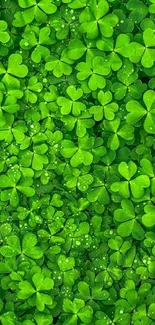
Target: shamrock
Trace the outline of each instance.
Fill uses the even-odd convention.
[[[45,292],[47,292],[53,288],[54,282],[51,278],[47,277],[43,277],[45,276],[41,273],[35,273],[32,277],[33,286],[30,282],[26,281],[19,282],[18,288],[19,288],[17,295],[19,299],[26,300],[31,303],[35,303],[36,306],[39,311],[43,311],[45,309],[45,305],[52,305],[53,302],[51,297]]]
[[[45,153],[47,152],[48,148],[49,147],[45,144],[40,144],[42,145],[35,145],[34,148],[34,153],[32,159],[32,168],[35,170],[42,170],[44,165],[48,163],[48,158]]]
[[[122,61],[121,59],[116,52],[116,49],[114,47],[114,42],[113,38],[107,38],[102,36],[102,38],[98,40],[97,39],[96,45],[99,50],[106,52],[110,52],[112,53],[108,54],[106,58],[112,70],[116,71],[120,69],[122,65]]]
[[[15,168],[11,168],[13,169],[8,170],[6,175],[4,175],[4,174],[0,176],[0,186],[3,190],[1,193],[1,200],[4,201],[8,201],[8,199],[13,206],[17,206],[19,201],[19,196],[18,191],[24,195],[25,195],[28,197],[30,197],[34,195],[35,191],[32,187],[33,181],[32,179],[28,177],[26,178],[21,177],[21,174],[19,170]]]
[[[145,116],[146,116],[144,122],[144,129],[150,134],[154,134],[155,132],[154,112],[155,92],[152,90],[148,90],[144,93],[143,97],[143,101],[146,107],[146,110],[139,102],[131,100],[126,104],[126,108],[129,113],[126,119],[127,123],[134,125]]]
[[[92,188],[90,188],[87,194],[88,201],[92,203],[94,205],[95,209],[99,213],[100,209],[101,210],[101,214],[103,210],[105,205],[109,203],[109,196],[107,188],[107,184],[104,175],[104,170],[100,167],[102,166],[98,167],[96,165],[96,168],[94,168],[94,181],[92,185]]]
[[[98,95],[98,99],[100,103],[103,106],[93,106],[90,108],[90,112],[94,114],[94,119],[97,121],[99,121],[103,119],[103,112],[104,114],[106,119],[111,120],[113,120],[115,116],[115,112],[119,111],[118,110],[118,106],[117,103],[112,102],[111,104],[112,98],[112,93],[109,91],[105,92],[101,91],[99,91]]]
[[[20,239],[15,235],[8,236],[7,241],[7,245],[3,245],[0,249],[1,254],[5,257],[13,258],[13,257],[21,255],[24,256],[24,255],[30,258],[35,259],[39,259],[43,256],[43,252],[41,248],[38,246],[36,246],[37,242],[37,238],[36,235],[30,232],[27,232],[22,239],[22,243],[20,246]]]
[[[29,222],[28,223],[32,229],[33,228],[35,227],[37,223],[41,223],[42,219],[40,215],[39,217],[39,210],[42,202],[44,205],[43,200],[43,199],[38,202],[37,201],[35,198],[32,198],[32,202],[31,200],[29,201],[30,207],[29,209],[24,208],[26,207],[20,206],[17,208],[17,212],[15,214],[21,222],[21,225],[23,221]]]
[[[78,297],[86,301],[87,300],[93,298],[91,299],[98,300],[106,300],[109,296],[109,292],[108,292],[105,290],[103,290],[103,285],[99,284],[94,284],[94,285],[90,291],[90,289],[89,285],[85,282],[79,282],[78,287],[79,292]]]
[[[87,135],[80,140],[79,138],[78,148],[71,140],[63,140],[62,143],[61,151],[60,151],[63,157],[67,158],[71,158],[70,161],[72,167],[76,167],[80,165],[80,164],[84,164],[84,166],[88,166],[92,163],[93,157],[92,153],[89,152],[90,146],[91,145],[87,143]],[[85,140],[85,141],[82,140],[86,139]]]
[[[86,174],[82,173],[82,175],[81,176],[79,170],[75,170],[73,167],[72,170],[68,172],[65,173],[65,175],[64,179],[68,188],[74,188],[76,186],[80,191],[85,192],[93,182],[93,178],[91,174],[88,174],[86,171]]]
[[[72,301],[68,299],[64,299],[63,302],[63,309],[68,315],[68,313],[71,314],[71,315],[67,317],[67,321],[70,322],[72,322],[71,321],[75,323],[79,319],[85,324],[90,324],[91,320],[92,320],[93,312],[92,308],[89,306],[85,306],[85,304],[83,300],[82,299],[74,298],[73,303]]]
[[[47,144],[44,143],[44,145],[42,142],[47,139],[47,136],[44,134],[40,132],[35,134],[32,133],[32,135],[31,139],[24,139],[20,142],[23,149],[20,156],[20,161],[23,167],[30,167],[32,164],[32,169],[37,170],[42,170],[44,165],[48,163],[48,158],[46,155],[48,148]],[[32,140],[33,144],[33,151],[23,150],[26,149],[28,145],[29,147],[30,142],[30,140]],[[34,126],[32,123],[32,131]]]
[[[109,292],[103,289],[103,284],[99,283],[92,283],[92,287],[87,283],[83,281],[82,281],[78,283],[78,289],[77,298],[81,299],[86,302],[88,302],[91,307],[95,309],[98,309],[99,304],[98,306],[97,302],[102,301],[104,301],[103,302],[109,298]],[[93,282],[95,282],[94,280]]]
[[[40,93],[43,87],[42,83],[38,82],[38,78],[36,76],[32,76],[34,77],[29,78],[27,86],[25,90],[24,94],[26,101],[32,103],[32,104],[36,103],[38,98],[37,99],[37,94]]]
[[[49,27],[44,27],[39,30],[39,28],[35,26],[31,27],[30,26],[26,26],[26,27],[23,34],[23,38],[20,42],[20,44],[21,48],[25,50],[29,50],[33,48],[33,50],[31,54],[31,58],[35,63],[39,63],[43,57],[44,61],[46,57],[50,55],[50,51],[47,46],[51,45],[54,41],[53,41],[51,36],[50,38],[51,31]]]
[[[72,60],[66,58],[65,52],[62,52],[61,57],[52,55],[51,56],[47,56],[46,59],[45,70],[49,71],[53,71],[53,75],[58,78],[62,77],[64,75],[68,76],[69,75],[72,73],[72,68],[70,64],[74,63],[73,62]]]
[[[144,238],[144,231],[140,224],[137,220],[137,216],[136,218],[135,213],[134,207],[131,201],[127,199],[123,199],[121,202],[121,205],[122,209],[119,209],[115,210],[114,217],[116,221],[120,223],[120,224],[117,229],[118,234],[122,237],[127,237],[131,235],[132,233],[132,235],[135,239],[140,240]]]
[[[134,71],[132,63],[126,59],[125,58],[123,67],[118,71],[117,76],[117,77],[120,82],[117,82],[113,84],[112,89],[115,94],[115,98],[116,100],[120,100],[126,95],[127,91],[131,92],[130,88],[130,84],[131,85],[136,81],[138,76],[136,72]]]
[[[102,283],[107,288],[111,287],[114,281],[120,280],[122,277],[122,273],[121,269],[119,269],[117,265],[117,267],[113,266],[115,265],[110,263],[109,264],[107,268],[107,260],[106,262],[104,257],[104,262],[102,262],[103,263],[101,268],[104,269],[104,270],[98,273],[96,277],[96,283]],[[102,263],[100,262],[102,261],[98,259],[98,262]]]
[[[121,122],[119,117],[117,117],[112,121],[106,121],[108,120],[103,121],[103,132],[109,133],[107,142],[108,146],[111,150],[117,150],[120,144],[120,140],[119,137],[126,140],[132,140],[133,138],[133,136],[134,128],[130,126],[132,125],[127,124],[121,125]]]
[[[131,56],[131,52],[129,55],[129,58],[131,62],[135,63],[139,63],[137,62],[141,61],[142,66],[146,68],[150,68],[153,66],[155,59],[155,51],[153,47],[155,46],[155,42],[154,31],[152,28],[148,28],[144,30],[143,35],[143,41],[145,45],[143,46],[142,44],[135,42],[131,42],[130,45],[134,47],[134,52]]]
[[[128,252],[127,256],[128,262],[129,264],[129,249],[131,252],[131,245],[130,241],[124,241],[123,243],[123,239],[119,236],[115,236],[114,238],[110,238],[108,242],[108,246],[113,250],[115,251],[110,257],[111,262],[116,262],[120,267],[120,265],[124,265],[126,262],[126,253]],[[134,257],[134,253],[132,259],[132,261]]]
[[[35,18],[37,22],[45,22],[47,17],[46,14],[52,14],[56,11],[56,7],[52,2],[51,4],[51,0],[41,0],[38,2],[35,0],[28,0],[30,1],[23,0],[19,0],[19,6],[24,9],[23,14],[22,12],[22,17],[25,23],[25,25],[31,23]],[[15,16],[16,19],[17,17],[17,22],[20,16],[17,11],[17,13]]]
[[[61,108],[61,114],[66,115],[68,115],[72,110],[73,115],[76,116],[80,115],[81,111],[85,111],[86,107],[84,103],[77,101],[82,97],[83,93],[83,92],[81,88],[77,89],[76,90],[75,86],[69,86],[66,91],[70,99],[68,99],[64,97],[58,97],[57,102],[58,104]],[[80,125],[79,126],[80,128]]]
[[[104,76],[107,76],[110,72],[110,67],[108,63],[106,61],[105,57],[96,56],[92,61],[91,63],[83,62],[78,63],[76,67],[76,68],[79,72],[78,71],[77,76],[78,80],[83,81],[89,78],[88,83],[89,88],[92,90],[102,89],[104,88],[106,83],[105,80]]]
[[[143,197],[143,196],[145,192],[145,188],[148,188],[150,184],[150,181],[148,176],[146,175],[141,175],[133,179],[132,179],[134,175],[135,175],[137,171],[137,167],[135,163],[131,161],[127,164],[126,162],[121,162],[118,166],[118,170],[121,175],[126,179],[126,181],[116,182],[114,182],[111,186],[111,190],[118,193],[125,198],[129,198],[130,196],[130,189],[134,198],[138,199]]]
[[[118,17],[112,13],[111,14],[107,14],[109,10],[109,5],[107,1],[105,0],[100,0],[98,3],[91,0],[90,3],[90,7],[85,8],[83,11],[80,15],[79,19],[81,24],[80,29],[81,33],[87,33],[88,40],[89,39],[93,39],[97,37],[99,33],[99,29],[101,33],[101,34],[106,37],[111,37],[113,34],[113,29],[116,25],[118,22]]]
[[[86,135],[87,131],[87,129],[91,129],[94,125],[94,122],[91,117],[91,114],[88,112],[83,111],[80,115],[76,116],[78,112],[80,114],[78,105],[83,104],[80,106],[85,105],[81,102],[74,102],[73,105],[72,111],[75,116],[75,117],[69,115],[67,116],[63,116],[62,119],[61,119],[65,126],[65,127],[68,131],[72,131],[76,125],[76,135],[80,137],[82,137]],[[64,101],[63,103],[66,102],[66,97]],[[65,106],[65,110],[66,112],[66,108]],[[62,109],[64,108],[63,106]]]
[[[2,140],[6,139],[8,142],[9,143],[13,141],[14,138],[16,143],[17,144],[22,143],[25,138],[25,134],[24,134],[27,130],[27,129],[23,123],[17,123],[13,125],[14,119],[14,118],[13,114],[7,114],[9,115],[5,115],[5,125],[1,127],[0,128],[0,140]]]
[[[6,30],[7,30],[8,25],[6,21],[2,20],[0,20],[0,42],[5,44],[6,43],[10,40],[10,36]]]

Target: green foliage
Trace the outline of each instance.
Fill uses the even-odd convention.
[[[155,103],[155,0],[0,0],[0,7],[0,256],[0,325],[155,325],[155,290],[154,286],[155,268]]]

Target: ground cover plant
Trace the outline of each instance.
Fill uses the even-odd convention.
[[[155,73],[155,0],[0,0],[0,288],[0,325],[7,325],[151,325],[155,325]]]

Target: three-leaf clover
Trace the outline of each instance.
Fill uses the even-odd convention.
[[[22,240],[22,244],[20,244],[20,239],[15,235],[8,236],[7,241],[7,245],[3,245],[0,249],[1,254],[5,257],[13,258],[13,257],[21,255],[21,256],[25,256],[24,255],[33,259],[40,259],[43,255],[43,251],[40,247],[36,245],[37,243],[37,239],[36,235],[30,232],[29,232],[25,234]]]
[[[120,138],[127,140],[132,140],[134,136],[134,128],[129,124],[125,124],[121,125],[121,122],[119,117],[115,117],[115,119],[111,121],[105,120],[103,122],[103,133],[105,133],[108,135],[107,140],[108,147],[112,150],[117,150],[120,144]]]
[[[43,311],[45,309],[45,305],[52,305],[53,301],[51,297],[51,296],[43,292],[47,292],[52,289],[53,289],[54,283],[53,279],[46,277],[41,273],[35,273],[32,278],[32,280],[33,284],[27,281],[23,281],[19,283],[18,288],[19,286],[19,290],[17,294],[18,298],[24,300],[28,299],[29,303],[30,301],[32,304],[35,299],[35,304],[37,308],[39,311]]]
[[[54,3],[51,3],[54,1],[48,0],[41,0],[38,2],[35,0],[27,0],[29,1],[23,0],[19,0],[19,6],[23,9],[24,9],[22,14],[23,20],[24,18],[25,25],[31,23],[35,18],[37,22],[45,22],[47,17],[46,14],[53,14],[56,10],[57,8]],[[20,16],[16,14],[15,17],[18,19]]]
[[[73,115],[76,116],[80,115],[81,111],[85,111],[86,107],[85,104],[80,101],[78,101],[82,96],[83,95],[83,91],[81,88],[77,89],[76,90],[75,86],[69,86],[66,91],[70,99],[68,99],[65,97],[58,97],[57,102],[58,104],[61,108],[61,114],[64,115],[68,115],[72,110]]]
[[[130,196],[130,189],[134,198],[138,199],[142,198],[145,192],[145,189],[149,187],[150,183],[150,180],[148,176],[146,175],[140,175],[133,179],[133,177],[136,173],[137,171],[137,167],[135,163],[131,161],[127,164],[127,163],[122,161],[118,166],[118,170],[121,176],[122,175],[124,179],[125,177],[125,181],[115,182],[111,185],[111,190],[114,192],[119,193],[122,197],[127,198],[131,197]]]
[[[105,87],[106,83],[104,75],[105,76],[107,76],[110,72],[111,69],[110,66],[104,57],[98,56],[96,56],[93,60],[92,58],[92,62],[81,62],[77,64],[76,68],[79,72],[77,73],[77,77],[79,81],[83,81],[88,79],[89,77],[88,84],[89,88],[92,90],[102,89]]]
[[[118,104],[114,102],[110,102],[112,101],[112,93],[109,91],[105,92],[101,91],[99,91],[98,95],[98,99],[100,103],[103,106],[93,106],[90,108],[90,112],[94,114],[94,119],[97,121],[99,121],[103,119],[103,114],[107,120],[113,120],[115,116],[115,112],[119,111],[118,110]]]
[[[90,324],[91,321],[93,316],[93,311],[91,307],[89,306],[85,306],[85,304],[83,300],[82,299],[74,298],[73,302],[70,300],[66,298],[63,302],[63,310],[68,314],[70,314],[67,319],[66,325],[67,325],[67,321],[69,323],[77,323],[78,318],[79,319],[85,324]]]
[[[40,29],[39,28],[35,26],[31,27],[30,26],[26,26],[26,27],[23,34],[23,39],[20,41],[20,45],[22,49],[27,50],[33,49],[32,53],[31,54],[31,58],[35,63],[39,63],[43,57],[44,61],[46,57],[50,55],[50,51],[48,47],[50,45],[54,42],[50,36],[51,32],[51,29],[48,27],[44,27]]]
[[[144,238],[144,234],[145,234],[143,229],[139,222],[137,221],[137,217],[135,216],[135,212],[134,207],[131,201],[127,199],[123,199],[121,203],[121,205],[122,209],[119,209],[115,210],[114,215],[115,220],[120,223],[117,229],[118,234],[122,237],[127,237],[131,235],[132,233],[132,235],[135,239],[140,240]]]
[[[152,90],[148,90],[144,93],[143,97],[143,101],[146,107],[145,109],[138,101],[131,100],[126,104],[126,108],[129,113],[126,118],[126,121],[130,124],[134,125],[139,121],[145,116],[146,116],[144,122],[144,129],[150,134],[155,134],[155,119],[154,115],[155,113],[154,109],[155,105],[155,92]]]
[[[46,61],[47,61],[45,65],[45,70],[49,71],[51,72],[52,70],[54,76],[57,78],[59,78],[63,76],[64,75],[68,76],[72,73],[72,69],[71,64],[74,62],[68,58],[66,58],[65,52],[62,52],[61,56],[60,57],[55,55],[51,55],[46,57]]]
[[[115,14],[111,13],[108,14],[109,10],[109,5],[107,1],[105,0],[100,0],[99,2],[91,0],[90,2],[90,6],[85,8],[81,14],[79,19],[81,24],[80,29],[81,33],[87,33],[88,40],[89,39],[93,39],[97,37],[100,31],[103,36],[107,37],[111,37],[113,34],[113,28],[115,27],[118,22],[118,18]]]
[[[70,140],[63,140],[62,143],[61,151],[60,151],[63,157],[67,158],[71,158],[70,161],[70,163],[72,167],[76,167],[80,165],[80,164],[84,164],[84,166],[88,166],[92,163],[93,159],[93,156],[91,152],[89,152],[90,147],[89,146],[86,142],[86,145],[83,141],[84,137],[80,140],[79,138],[79,143],[78,147]]]
[[[8,170],[8,171],[6,175],[1,175],[0,178],[0,188],[3,189],[1,193],[1,200],[3,201],[7,201],[9,200],[11,205],[15,207],[16,206],[18,205],[19,201],[19,196],[18,191],[24,195],[28,197],[30,197],[34,195],[35,191],[33,187],[31,187],[33,183],[33,182],[32,178],[23,178],[19,170],[15,168]]]

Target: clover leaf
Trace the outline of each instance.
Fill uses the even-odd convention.
[[[62,143],[61,154],[66,158],[71,158],[70,162],[72,167],[76,167],[81,164],[84,164],[85,166],[89,166],[91,163],[93,159],[93,155],[87,150],[86,149],[84,145],[84,148],[79,145],[79,147],[76,147],[74,143],[72,141],[68,140],[63,140]]]
[[[91,322],[93,314],[93,311],[91,307],[89,306],[85,306],[84,300],[75,298],[73,301],[72,303],[72,301],[68,299],[64,299],[63,304],[63,310],[68,313],[71,313],[75,316],[69,316],[68,318],[68,322],[72,320],[77,321],[78,317],[84,324],[88,324]]]
[[[46,293],[41,293],[43,292],[41,291],[46,292],[52,289],[54,284],[53,280],[51,278],[45,277],[44,276],[42,273],[35,273],[32,278],[33,286],[28,281],[24,281],[20,282],[18,286],[19,286],[18,297],[20,299],[24,299],[22,300],[29,299],[30,302],[30,297],[35,295],[35,302],[36,306],[39,311],[43,311],[45,309],[45,305],[51,305],[52,303],[52,298]]]
[[[71,100],[68,99],[64,97],[58,97],[57,102],[60,107],[61,105],[61,114],[64,115],[68,115],[72,110],[73,115],[76,116],[80,115],[81,111],[85,111],[85,105],[81,102],[77,100],[80,99],[82,97],[83,93],[82,89],[80,88],[76,90],[75,86],[69,86],[66,91],[68,95],[71,99]]]
[[[30,197],[34,195],[35,191],[32,187],[33,181],[31,178],[25,178],[25,179],[21,177],[21,173],[18,170],[14,169],[10,169],[9,171],[8,169],[7,175],[1,175],[0,178],[0,186],[3,190],[1,193],[1,197],[2,201],[6,201],[10,200],[10,202],[13,206],[17,206],[19,201],[19,198],[18,191],[28,197]]]
[[[135,174],[137,170],[136,164],[131,161],[130,161],[128,165],[126,162],[121,162],[118,167],[119,172],[126,180],[127,181],[115,182],[111,185],[111,187],[112,191],[117,192],[122,196],[125,198],[129,198],[130,196],[130,190],[131,188],[131,192],[134,198],[138,198],[136,199],[143,197],[144,193],[145,193],[145,189],[149,187],[150,183],[149,177],[146,175],[140,175],[133,179],[132,178]]]
[[[68,76],[69,75],[72,73],[72,68],[68,63],[72,62],[71,60],[68,62],[64,62],[67,60],[61,56],[60,58],[53,55],[49,56],[47,56],[46,59],[45,69],[48,71],[53,71],[53,75],[58,78],[62,77],[64,75]]]
[[[52,37],[50,37],[51,31],[49,27],[43,27],[42,29],[36,28],[38,27],[32,29],[30,26],[26,26],[26,27],[23,34],[23,38],[20,43],[22,49],[27,50],[29,50],[33,48],[33,50],[31,54],[31,58],[35,63],[39,63],[43,57],[44,60],[47,56],[51,55],[50,54],[50,51],[48,47],[47,46],[51,45],[53,42]]]
[[[112,98],[112,93],[109,91],[108,91],[104,93],[103,91],[99,91],[98,95],[98,99],[102,106],[93,106],[90,108],[90,112],[94,114],[94,117],[96,121],[99,121],[103,119],[103,113],[104,111],[105,118],[109,120],[113,120],[115,116],[115,111],[116,113],[118,111],[118,107],[117,103],[112,102],[111,104]]]
[[[118,22],[118,18],[116,15],[112,14],[107,14],[109,10],[109,5],[107,1],[105,0],[99,0],[98,5],[92,1],[90,3],[90,8],[85,8],[81,14],[80,17],[80,24],[81,22],[80,31],[83,33],[87,33],[88,40],[89,39],[93,39],[97,37],[100,29],[101,34],[106,37],[111,37],[113,33],[113,29],[116,25]]]
[[[38,97],[37,97],[38,95],[41,91],[43,87],[42,83],[38,82],[38,80],[36,76],[32,76],[34,77],[29,78],[27,87],[26,88],[24,95],[27,102],[29,102],[33,104],[37,102]]]
[[[134,128],[130,126],[132,125],[126,124],[121,126],[121,122],[118,116],[112,121],[106,121],[108,120],[103,121],[103,130],[107,132],[108,130],[108,137],[107,141],[108,147],[112,150],[117,150],[120,144],[120,138],[127,140],[132,140],[134,135],[133,136]]]
[[[131,201],[126,199],[124,200],[122,200],[121,204],[122,208],[115,211],[114,217],[116,221],[117,221],[122,224],[120,224],[117,229],[118,234],[122,237],[127,237],[131,235],[132,233],[132,235],[135,239],[140,240],[144,238],[144,231],[140,224],[136,219],[135,213],[134,211],[134,207]]]
[[[22,14],[22,18],[24,19],[25,24],[29,24],[30,23],[35,19],[39,22],[45,22],[47,17],[46,14],[53,14],[56,10],[56,6],[49,0],[42,0],[38,3],[34,0],[27,1],[25,0],[19,0],[19,6],[24,10]],[[16,16],[17,20],[18,20],[20,16],[16,14]]]
[[[9,244],[5,246],[5,245],[1,247],[1,254],[6,257],[12,257],[20,255],[25,255],[31,258],[35,259],[39,259],[43,256],[43,252],[41,248],[38,246],[36,246],[37,242],[37,238],[36,235],[33,234],[29,232],[30,233],[25,234],[22,240],[22,245],[20,245],[20,241],[19,238],[15,235],[9,236],[7,240],[7,244]]]
[[[107,76],[110,72],[110,67],[105,58],[98,56],[96,56],[92,61],[91,63],[80,62],[76,67],[76,68],[79,72],[78,71],[77,76],[78,80],[82,81],[88,79],[86,78],[90,77],[88,81],[88,85],[91,90],[103,89],[104,88],[106,83],[105,80],[104,76]]]
[[[139,103],[136,101],[129,101],[126,106],[126,108],[129,113],[127,116],[127,122],[133,125],[140,120],[146,115],[146,117],[144,121],[144,129],[150,134],[154,134],[155,130],[154,121],[154,92],[153,90],[149,90],[145,92],[143,96],[143,101],[146,107],[146,109]]]

